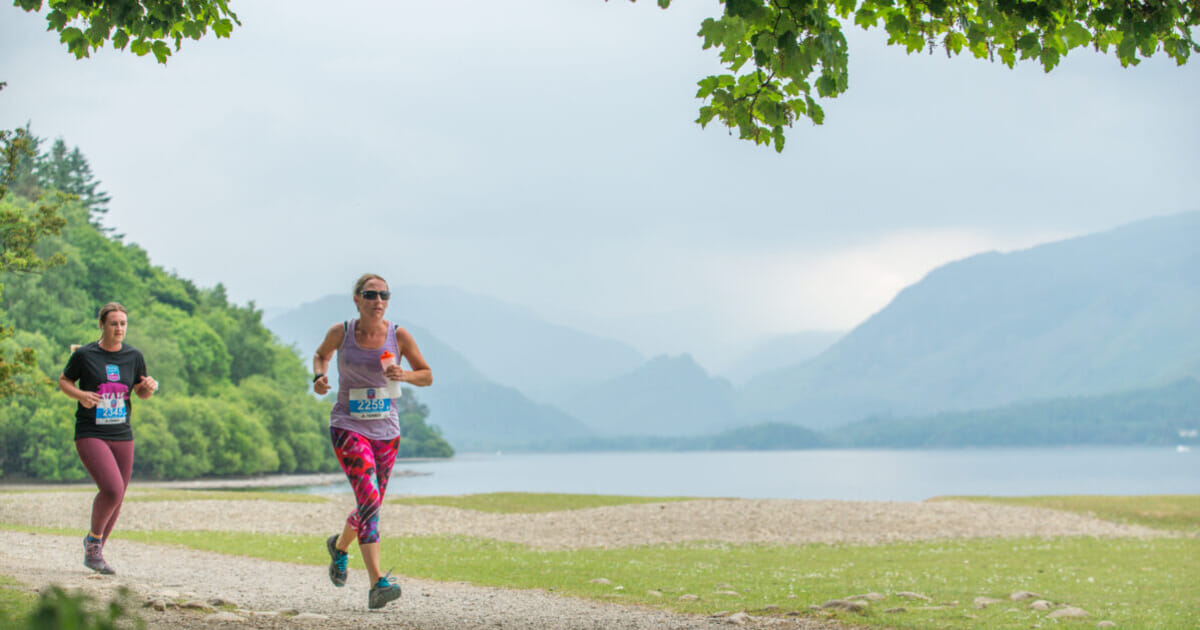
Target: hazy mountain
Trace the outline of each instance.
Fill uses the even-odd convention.
[[[1195,432],[1200,426],[1200,380],[1185,379],[1167,386],[1099,396],[1062,398],[1020,403],[1002,407],[963,412],[953,412],[913,418],[871,418],[829,431],[830,442],[840,446],[876,448],[941,448],[1085,445],[1165,445],[1196,443]]]
[[[688,354],[674,357],[662,356],[654,358],[630,373],[609,380],[579,393],[562,404],[564,408],[598,434],[611,436],[648,435],[669,437],[712,433],[729,428],[736,424],[733,419],[735,390],[726,380],[709,376]]]
[[[899,416],[998,406],[1024,400],[1099,394],[1164,385],[1200,373],[1200,212],[1142,221],[1110,231],[1008,253],[986,253],[940,267],[900,293],[890,304],[813,360],[757,377],[744,390],[742,400],[747,422],[763,419],[783,420],[813,427],[827,427],[878,414]]]
[[[541,401],[555,401],[568,393],[629,371],[645,361],[637,351],[623,343],[547,322],[526,308],[451,288],[435,287],[394,286],[388,316],[406,327],[418,326],[453,345],[489,380],[512,387]],[[315,348],[330,323],[356,316],[350,295],[335,295],[325,297],[273,318],[266,323],[274,330],[286,332],[285,339],[296,339],[306,353]]]
[[[728,364],[715,371],[718,375],[728,379],[736,386],[743,385],[754,377],[764,373],[791,366],[816,356],[830,347],[840,338],[845,335],[846,331],[803,331],[797,333],[773,336],[756,344],[749,350]]]
[[[579,421],[552,407],[534,402],[515,389],[492,382],[475,368],[470,361],[431,332],[418,326],[406,326],[418,342],[423,355],[434,369],[434,387],[415,389],[417,398],[430,409],[428,423],[440,428],[445,438],[459,451],[500,448],[537,439],[566,439],[587,436],[592,433]],[[273,321],[269,326],[284,342],[305,350],[302,356],[308,359],[333,320],[320,314],[320,309],[299,309]],[[330,381],[336,385],[337,370],[335,360],[330,367]]]

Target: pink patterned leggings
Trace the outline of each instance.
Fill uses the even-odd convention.
[[[400,437],[389,440],[373,440],[355,432],[331,426],[330,431],[334,451],[349,481],[355,495],[357,507],[348,517],[347,523],[356,530],[359,544],[379,542],[378,517],[388,482],[397,454]]]

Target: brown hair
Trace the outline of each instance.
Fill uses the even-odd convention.
[[[98,317],[100,325],[103,326],[109,313],[117,311],[128,314],[125,307],[119,303],[115,302],[111,302],[106,304],[99,310]]]
[[[383,277],[376,274],[366,273],[359,277],[355,283],[353,295],[357,295],[360,293],[367,282],[373,279],[377,279],[387,284],[387,282]]]

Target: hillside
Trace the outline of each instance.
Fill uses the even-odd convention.
[[[1004,407],[966,412],[945,413],[913,418],[871,418],[829,431],[830,443],[840,446],[867,448],[927,448],[1110,445],[1168,446],[1193,443],[1196,439],[1184,437],[1200,427],[1200,380],[1186,379],[1167,386],[1101,396],[1063,398],[1009,405]]]
[[[653,359],[631,372],[609,380],[579,393],[564,404],[565,409],[600,435],[611,436],[653,435],[666,437],[714,433],[734,426],[734,388],[726,380],[711,377],[687,354],[674,357],[662,356]]]
[[[752,379],[740,396],[744,422],[771,419],[822,429],[874,415],[900,416],[1000,406],[1024,400],[1109,393],[1165,385],[1200,372],[1200,212],[1143,221],[1105,232],[1009,253],[986,253],[940,267],[903,291],[886,307],[813,360]]]

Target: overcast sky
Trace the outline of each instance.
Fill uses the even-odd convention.
[[[1180,69],[1163,57],[1123,70],[1114,57],[1076,51],[1048,76],[1035,63],[1013,69],[972,58],[906,54],[873,32],[850,29],[850,91],[825,103],[825,125],[796,124],[782,155],[696,124],[695,81],[721,67],[695,34],[703,18],[721,11],[715,2],[690,0],[664,11],[647,1],[507,0],[500,2],[235,2],[230,3],[243,22],[230,39],[187,41],[166,66],[109,48],[77,62],[45,27],[45,16],[0,6],[0,128],[32,123],[34,134],[80,146],[113,199],[108,223],[148,251],[152,261],[206,286],[223,282],[236,302],[281,309],[349,288],[357,274],[375,270],[395,284],[448,285],[528,306],[548,319],[628,341],[647,354],[689,351],[712,369],[769,334],[854,327],[937,265],[990,249],[1011,250],[1155,216],[1200,209],[1200,60]],[[403,322],[403,296],[396,296],[389,314]]]

